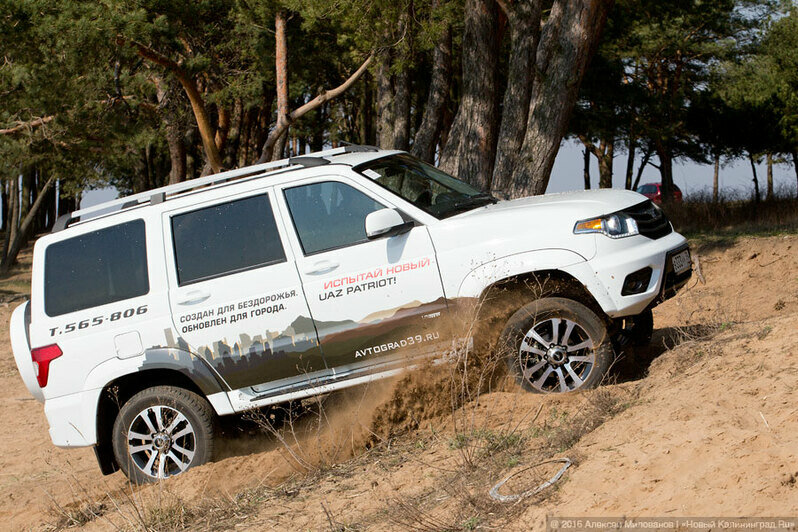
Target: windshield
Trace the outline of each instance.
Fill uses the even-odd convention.
[[[455,178],[432,166],[405,154],[400,154],[379,159],[359,166],[355,170],[430,214],[440,219],[498,201],[489,194],[484,193],[470,185]]]

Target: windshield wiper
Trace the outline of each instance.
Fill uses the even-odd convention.
[[[453,202],[448,210],[444,214],[446,217],[454,215],[456,213],[489,203],[494,204],[499,200],[488,193],[481,193],[476,195],[468,197],[462,200]]]

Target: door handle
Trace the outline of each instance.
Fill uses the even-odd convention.
[[[195,290],[187,293],[184,297],[176,302],[180,305],[192,305],[200,303],[210,298],[210,294],[199,290]]]
[[[317,275],[327,273],[334,270],[339,267],[339,263],[327,260],[322,260],[314,264],[307,270],[305,270],[305,273],[311,275]]]

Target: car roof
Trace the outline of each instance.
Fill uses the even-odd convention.
[[[204,191],[216,189],[251,179],[258,179],[278,173],[284,174],[293,170],[326,165],[332,163],[350,166],[355,166],[390,155],[404,152],[397,150],[384,150],[371,146],[348,145],[262,164],[257,164],[182,182],[115,199],[93,206],[68,213],[58,218],[51,232],[55,233],[89,221],[115,215],[133,207],[150,206],[162,203],[169,199],[200,189]]]

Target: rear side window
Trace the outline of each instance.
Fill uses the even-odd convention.
[[[305,254],[308,255],[368,241],[365,231],[365,218],[370,213],[385,207],[353,187],[339,182],[329,181],[286,189],[284,192],[291,216]]]
[[[221,204],[174,216],[171,221],[179,285],[183,285],[285,261],[286,257],[278,233],[268,195],[264,194]]]
[[[46,314],[52,317],[148,294],[149,288],[144,220],[135,220],[126,223],[78,236],[50,245],[45,252],[45,273],[44,294]]]

